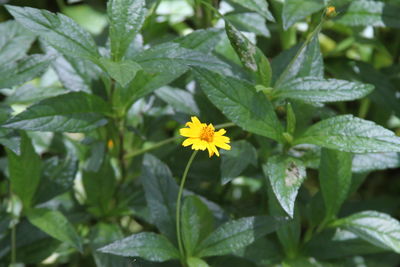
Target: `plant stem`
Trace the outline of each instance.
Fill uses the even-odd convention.
[[[14,203],[15,199],[14,199],[11,187],[11,183],[9,186],[9,198],[11,202],[10,206],[11,212],[11,219],[12,217],[11,224],[12,222],[11,229],[11,266],[14,266],[16,263],[16,252],[17,254],[16,247],[16,226],[18,218],[15,212],[15,208]]]
[[[11,230],[11,262],[12,266],[14,266],[16,262],[16,223],[13,222],[13,224]]]
[[[145,153],[154,149],[156,149],[160,147],[176,140],[181,137],[172,137],[167,139],[166,139],[156,143],[153,145],[146,148],[141,149],[125,155],[125,159],[131,158]]]
[[[227,123],[226,123],[215,125],[215,128],[218,129],[223,128],[227,128],[232,127],[237,125],[233,124],[235,123],[229,122]]]
[[[185,258],[185,252],[183,246],[181,235],[180,222],[181,204],[181,200],[184,186],[190,166],[191,166],[194,159],[198,151],[199,150],[195,150],[192,154],[185,168],[181,181],[178,194],[176,205],[176,226],[177,238],[181,259],[182,264]]]

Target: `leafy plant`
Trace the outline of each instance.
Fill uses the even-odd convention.
[[[0,91],[1,95],[0,116],[0,266],[161,266],[207,267],[268,266],[395,266],[400,263],[399,183],[395,180],[400,164],[400,113],[398,97],[400,41],[398,12],[400,8],[398,1],[240,0],[118,0],[81,2],[57,1],[51,4],[43,0],[31,2],[10,1],[0,9]]]

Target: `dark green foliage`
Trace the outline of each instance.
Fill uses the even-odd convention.
[[[0,7],[0,202],[0,266],[177,267],[362,266],[392,267],[400,265],[400,203],[399,198],[400,136],[399,65],[400,45],[400,2],[395,0],[331,0],[227,0],[223,1],[205,0],[130,0],[72,1],[11,1]],[[194,115],[203,123],[213,124],[216,132],[224,128],[232,149],[219,149],[220,158],[202,151],[191,156],[191,146],[183,147],[179,129],[194,125],[188,123]],[[193,137],[212,144],[219,138],[202,124]]]

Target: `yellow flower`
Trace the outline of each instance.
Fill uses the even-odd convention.
[[[192,145],[192,150],[203,150],[208,149],[209,157],[213,156],[214,152],[219,157],[219,152],[217,147],[227,150],[231,150],[231,146],[227,144],[230,143],[230,138],[223,135],[227,132],[223,128],[216,132],[214,127],[211,123],[208,125],[204,123],[201,123],[197,117],[191,117],[191,122],[187,122],[185,126],[190,127],[180,129],[180,134],[185,137],[188,137],[182,144],[184,147]]]

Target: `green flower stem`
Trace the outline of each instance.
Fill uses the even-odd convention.
[[[176,225],[177,239],[182,262],[185,258],[185,252],[183,246],[181,235],[180,223],[181,207],[181,200],[184,186],[187,176],[189,170],[196,155],[198,151],[199,150],[195,150],[192,154],[185,168],[181,181],[177,199],[176,206]]]
[[[16,264],[16,225],[14,222],[11,229],[11,261],[12,265]]]

